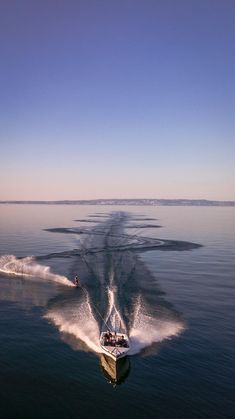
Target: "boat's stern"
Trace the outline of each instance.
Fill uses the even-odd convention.
[[[119,359],[127,355],[127,354],[130,349],[129,340],[127,335],[125,334],[118,333],[114,333],[107,331],[109,332],[102,332],[100,338],[100,342],[101,346],[105,353],[115,360]]]

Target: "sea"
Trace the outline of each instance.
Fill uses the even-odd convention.
[[[107,419],[148,419],[235,418],[235,208],[230,207],[77,205],[1,204],[0,209],[0,417],[4,419],[45,419],[49,418],[66,419],[84,418]],[[106,328],[108,321],[114,331],[122,328],[128,336],[130,347],[127,357],[115,362],[102,351],[99,342],[100,332]],[[74,279],[78,275],[81,287],[74,287]]]

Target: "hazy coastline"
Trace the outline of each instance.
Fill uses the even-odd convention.
[[[220,200],[192,199],[95,199],[91,200],[4,200],[0,201],[0,204],[31,204],[54,205],[113,205],[154,206],[210,206],[231,207],[235,207],[235,201],[227,200],[226,201]]]

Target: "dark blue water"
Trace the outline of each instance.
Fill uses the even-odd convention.
[[[234,283],[235,261],[234,254],[235,212],[233,208],[155,207],[105,207],[1,205],[0,210],[0,252],[1,256],[0,293],[0,413],[2,418],[81,418],[85,417],[108,418],[235,418],[234,392],[235,388],[235,338]],[[112,298],[129,334],[132,343],[131,354],[120,366],[116,377],[112,362],[99,352],[99,332]],[[75,273],[79,274],[86,294],[70,285]],[[102,316],[97,315],[94,305]]]

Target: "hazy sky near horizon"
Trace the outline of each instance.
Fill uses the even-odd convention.
[[[235,0],[30,0],[1,0],[0,5],[0,86],[0,123],[1,163],[0,200],[30,199],[35,200],[114,198],[197,198],[235,200]]]

